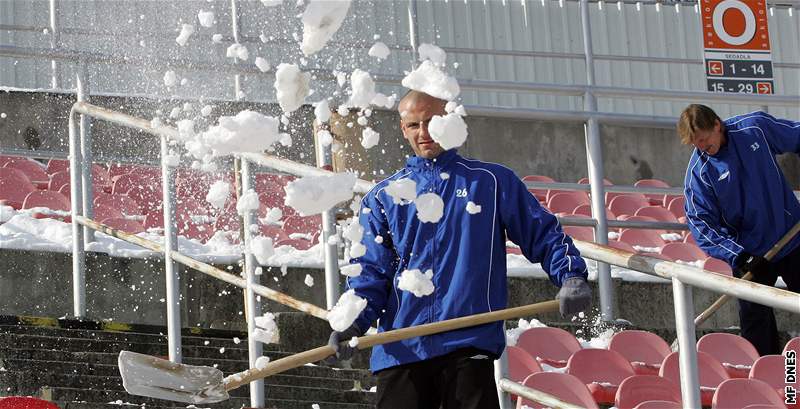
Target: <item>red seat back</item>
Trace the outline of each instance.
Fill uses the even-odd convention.
[[[728,373],[733,377],[742,377],[741,373],[744,372],[746,377],[749,372],[749,367],[759,358],[759,354],[753,345],[743,337],[734,334],[722,333],[709,333],[700,338],[697,343],[697,350],[701,352],[706,352],[715,358],[725,366]]]
[[[642,374],[657,375],[660,366],[665,357],[671,353],[670,347],[662,338],[655,334],[647,331],[635,330],[626,330],[616,334],[611,338],[608,349],[618,352],[630,362],[637,374]],[[642,363],[643,365],[635,364]]]
[[[701,403],[705,406],[710,406],[712,402],[714,390],[723,382],[731,377],[730,376],[720,362],[710,355],[703,352],[697,352],[699,382],[701,389]],[[664,359],[661,366],[660,375],[678,385],[680,381],[679,352],[673,352]]]
[[[0,397],[0,409],[60,409],[59,406],[54,403],[31,397],[24,397],[13,396],[9,397]]]
[[[557,193],[548,199],[547,206],[553,213],[559,213],[563,212],[569,214],[571,214],[575,208],[581,205],[590,203],[588,195],[585,192],[577,191],[565,192]]]
[[[784,354],[788,351],[792,350],[799,354],[800,354],[800,337],[794,337],[788,341],[784,348],[783,353]]]
[[[522,178],[523,182],[529,181],[534,182],[551,183],[555,183],[555,180],[547,176],[541,175],[527,175]],[[545,202],[547,199],[548,189],[527,189],[541,202]]]
[[[699,247],[693,244],[678,242],[672,242],[664,245],[661,249],[660,254],[674,261],[678,261],[679,260],[687,262],[694,262],[700,260],[705,260],[707,256]]]
[[[761,357],[753,364],[749,376],[750,379],[757,379],[765,382],[777,390],[783,390],[786,385],[785,380],[786,358],[782,355],[766,355]]]
[[[683,409],[682,403],[672,401],[654,400],[649,400],[640,403],[633,408],[636,409]]]
[[[706,270],[732,276],[732,270],[730,266],[725,262],[721,260],[712,257],[708,257],[703,261],[702,268]]]
[[[563,373],[553,372],[540,372],[529,375],[522,383],[524,386],[544,392],[554,396],[565,402],[589,409],[597,409],[598,407],[591,394],[582,381],[571,375]],[[517,405],[517,409],[521,408],[525,405],[533,409],[543,409],[548,407],[539,403],[522,398],[518,398]]]
[[[4,201],[8,205],[13,207],[18,210],[22,208],[23,203],[28,194],[36,190],[36,187],[26,180],[11,178],[0,178],[0,201]]]
[[[615,398],[615,406],[620,409],[632,409],[640,403],[651,400],[671,401],[677,403],[681,402],[681,394],[678,385],[667,379],[654,375],[637,375],[626,378],[622,381],[617,391]]]
[[[116,209],[125,215],[142,215],[143,213],[136,201],[124,194],[112,194],[100,192],[96,192],[93,202],[95,206],[107,206]]]
[[[587,348],[579,350],[572,354],[568,362],[567,369],[567,373],[572,374],[586,384],[594,382],[618,385],[625,379],[636,374],[629,362],[621,355],[615,351],[604,349]]]
[[[509,373],[510,379],[515,382],[522,382],[525,378],[534,373],[538,373],[543,371],[539,363],[527,352],[521,348],[514,346],[507,346],[506,351],[508,357]]]
[[[51,174],[50,173],[50,177],[47,189],[53,191],[59,191],[61,187],[67,184],[71,184],[71,180],[69,171],[59,171]]]
[[[719,385],[714,395],[712,405],[712,409],[735,409],[744,408],[750,405],[756,404],[779,405],[783,405],[783,401],[778,393],[771,386],[764,382],[756,379],[728,379]]]
[[[665,243],[661,236],[655,230],[631,229],[626,229],[621,234],[619,240],[627,243],[633,246],[638,246],[652,248],[659,248],[664,247]]]
[[[647,207],[642,207],[636,211],[635,216],[646,216],[651,217],[658,221],[678,223],[677,218],[668,210],[663,207],[659,206],[645,206]]]
[[[634,186],[639,187],[647,187],[668,188],[672,186],[661,180],[655,179],[643,179],[634,183]],[[659,206],[665,206],[664,202],[663,202],[665,194],[649,193],[651,194],[645,194],[651,204]]]
[[[680,197],[675,197],[670,200],[667,205],[667,209],[677,218],[681,217],[685,217],[685,197],[679,196]]]
[[[564,233],[571,237],[571,238],[583,241],[594,242],[594,231],[592,227],[578,226],[564,226],[563,229]]]
[[[122,218],[108,218],[110,219],[101,220],[100,223],[107,225],[112,228],[117,229],[130,234],[135,234],[140,233],[145,231],[144,227],[139,222]]]
[[[574,335],[562,329],[553,327],[538,327],[528,329],[521,334],[516,345],[529,353],[541,363],[560,368],[566,366],[569,358],[575,352],[581,350],[581,346]]]
[[[11,168],[19,170],[25,174],[32,183],[37,184],[46,184],[49,180],[49,176],[46,172],[44,167],[40,163],[33,160],[20,160],[10,162],[4,165],[5,168]]]
[[[28,194],[24,200],[22,208],[25,209],[29,209],[37,207],[44,207],[52,210],[65,211],[70,211],[70,201],[63,195],[57,192],[46,190],[44,191],[33,191]]]

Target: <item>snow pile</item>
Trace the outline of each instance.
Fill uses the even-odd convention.
[[[368,54],[370,56],[377,58],[381,60],[385,60],[390,55],[390,51],[386,44],[382,42],[378,41],[369,49]]]
[[[407,88],[422,92],[440,99],[450,101],[456,99],[460,92],[460,88],[455,78],[449,76],[430,60],[426,60],[418,67],[403,78],[402,85]]]
[[[278,130],[280,120],[249,110],[240,111],[236,116],[221,116],[218,121],[218,125],[213,126],[200,135],[199,148],[209,149],[217,156],[221,156],[239,152],[248,152],[259,153],[265,151],[277,141],[280,137]],[[187,142],[187,149],[192,150]]]
[[[459,147],[465,142],[468,134],[467,130],[467,126],[461,115],[454,113],[450,113],[444,116],[433,116],[428,126],[429,132],[433,140],[439,144],[446,150]]]
[[[164,75],[163,79],[165,86],[170,87],[174,87],[177,83],[177,77],[174,71],[170,70],[168,70]]]
[[[261,265],[267,265],[269,258],[273,256],[275,252],[274,250],[272,238],[259,236],[253,238],[250,244],[251,250],[257,261]]]
[[[369,149],[375,146],[379,143],[380,138],[380,134],[369,127],[363,128],[362,135],[361,144],[365,149]]]
[[[190,36],[194,33],[195,29],[193,25],[187,24],[182,24],[181,30],[178,36],[175,40],[180,46],[185,46]]]
[[[255,64],[257,67],[261,72],[265,72],[269,71],[271,67],[267,60],[261,57],[257,57],[255,60]]]
[[[200,10],[198,13],[198,19],[202,27],[211,27],[215,24],[214,19],[214,12],[212,11],[206,11]]]
[[[4,205],[0,205],[0,223],[4,223],[10,220],[16,213],[15,209],[13,207]]]
[[[579,338],[578,339],[584,349],[590,348],[599,349],[607,349],[611,339],[615,333],[612,328],[608,328],[595,337],[590,339],[586,340]]]
[[[272,313],[266,312],[263,316],[255,318],[255,324],[256,328],[252,336],[259,342],[266,344],[277,343],[279,342],[279,330],[275,322],[275,318]]]
[[[357,177],[351,173],[337,173],[329,176],[306,176],[288,183],[284,188],[286,192],[285,204],[294,208],[302,216],[306,216],[321,213],[341,202],[351,199],[353,194],[353,189]]]
[[[256,359],[255,366],[258,369],[264,369],[270,361],[270,357],[262,356]]]
[[[348,277],[356,277],[360,275],[363,269],[360,263],[355,263],[353,264],[345,265],[340,268],[340,273]]]
[[[311,0],[303,13],[301,18],[303,25],[303,38],[301,46],[301,50],[307,57],[322,49],[340,27],[347,14],[351,1],[349,0]]]
[[[250,189],[241,196],[237,202],[236,209],[238,214],[244,216],[247,212],[254,211],[258,210],[260,205],[258,194],[255,190]]]
[[[520,319],[518,323],[516,328],[508,329],[506,331],[506,339],[507,345],[512,346],[516,345],[519,337],[522,333],[531,328],[542,327],[546,327],[546,325],[536,319],[532,319],[528,321],[524,319]]]
[[[350,327],[367,305],[367,301],[355,294],[354,290],[350,289],[342,295],[333,308],[329,312],[327,316],[330,325],[333,330],[341,332]]]
[[[429,60],[436,64],[440,66],[444,66],[446,61],[446,52],[438,46],[432,44],[426,43],[422,43],[418,48],[419,60],[422,61]]]
[[[309,92],[309,84],[311,77],[310,73],[302,73],[297,65],[282,63],[277,68],[275,75],[276,79],[274,83],[276,94],[279,104],[284,112],[288,114],[299,108],[303,103],[305,98]]]
[[[384,191],[391,196],[394,203],[397,204],[403,204],[404,200],[412,203],[417,197],[416,192],[416,183],[413,179],[404,178],[398,180],[390,181]]]
[[[210,186],[209,190],[206,196],[206,201],[214,207],[218,209],[222,209],[227,201],[227,200],[230,195],[230,185],[223,180],[219,180]]]
[[[435,223],[439,221],[443,214],[444,203],[440,196],[434,193],[426,193],[417,197],[415,201],[417,212],[417,216],[420,221],[424,223],[428,222]]]
[[[243,45],[238,43],[234,43],[227,48],[226,53],[226,57],[231,58],[236,58],[242,60],[247,60],[249,57],[249,52],[247,48]]]
[[[469,214],[476,214],[481,212],[481,207],[480,205],[476,205],[474,202],[470,201],[467,204],[466,209]]]
[[[430,268],[423,274],[419,269],[403,270],[398,282],[398,288],[402,290],[412,292],[417,297],[421,297],[429,295],[434,291],[434,286],[432,282],[433,272]]]
[[[684,238],[681,234],[675,233],[665,233],[660,235],[664,241],[671,242],[675,242],[680,241]]]

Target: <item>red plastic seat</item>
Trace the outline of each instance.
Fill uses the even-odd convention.
[[[260,194],[265,193],[274,193],[285,194],[284,188],[286,184],[283,180],[278,178],[273,174],[255,174],[255,191]]]
[[[70,201],[60,193],[46,190],[42,191],[33,191],[28,194],[23,202],[22,209],[30,209],[38,207],[43,207],[58,211],[70,211]]]
[[[578,226],[564,226],[563,229],[564,233],[574,239],[583,241],[594,242],[594,231],[592,227]]]
[[[9,397],[0,397],[0,409],[60,409],[59,406],[51,402],[31,397],[26,397],[13,396]]]
[[[139,222],[122,218],[108,218],[110,219],[101,220],[100,223],[104,224],[112,228],[131,234],[137,234],[145,231],[144,227]]]
[[[744,408],[750,405],[759,404],[774,405],[778,407],[784,404],[782,399],[772,387],[765,382],[755,379],[729,379],[720,384],[713,398],[712,409],[737,409]]]
[[[529,375],[522,383],[524,386],[544,392],[554,396],[563,401],[588,409],[598,409],[598,406],[584,383],[579,379],[569,374],[553,372],[541,372]],[[547,406],[520,397],[517,400],[517,409],[527,406],[533,409],[543,409]]]
[[[725,368],[732,378],[747,378],[754,362],[760,357],[755,347],[749,341],[742,337],[734,334],[722,333],[709,333],[700,338],[697,343],[697,350],[701,352],[705,352],[711,355],[719,361]]]
[[[274,243],[283,240],[289,239],[288,235],[281,227],[274,225],[261,225],[259,228],[261,236],[266,237],[272,238]]]
[[[651,217],[658,221],[678,223],[677,218],[670,211],[663,207],[659,206],[647,206],[643,207],[636,211],[635,216],[646,216]]]
[[[124,214],[117,209],[108,206],[100,205],[95,204],[93,208],[93,218],[96,220],[105,220],[111,218],[125,218]]]
[[[577,183],[580,184],[590,184],[590,180],[588,177],[584,177],[580,179],[579,179]],[[606,186],[613,186],[613,183],[607,179],[605,177],[603,180],[603,185]]]
[[[730,376],[720,362],[712,356],[704,352],[697,352],[698,366],[698,371],[701,401],[703,406],[709,406],[712,404],[713,396],[719,384],[730,378]],[[660,373],[661,376],[677,384],[680,383],[679,352],[672,352],[663,361]]]
[[[785,355],[787,351],[791,350],[796,352],[796,353],[800,354],[800,337],[797,337],[790,339],[785,346],[783,350],[783,354]]]
[[[592,216],[591,209],[591,204],[582,204],[573,209],[572,214],[575,215],[585,215],[590,217]],[[608,209],[606,209],[606,216],[607,220],[616,220],[616,215]]]
[[[285,239],[277,242],[275,247],[284,245],[292,247],[298,250],[307,250],[312,247],[315,243],[310,240],[300,239]]]
[[[682,403],[672,401],[654,400],[649,400],[640,403],[633,408],[636,409],[683,409]]]
[[[13,168],[4,168],[0,167],[0,180],[9,180],[13,179],[25,182],[32,184],[30,180],[26,174],[20,170]]]
[[[509,377],[512,381],[522,383],[525,378],[534,373],[544,372],[543,371],[538,361],[527,352],[521,348],[510,345],[506,347],[506,352],[508,357],[509,373]]]
[[[685,217],[685,197],[681,196],[677,196],[679,197],[674,197],[668,202],[667,206],[667,210],[669,210],[676,218]]]
[[[697,243],[694,237],[691,233],[687,233],[684,237],[683,242],[685,243],[689,243],[697,245]]]
[[[140,189],[131,189],[127,192],[127,196],[134,200],[142,211],[145,214],[156,211],[161,211],[163,200],[163,193],[160,184],[156,186],[150,186]]]
[[[0,155],[0,168],[2,168],[6,164],[10,162],[24,160],[28,160],[28,158],[20,156],[19,156]]]
[[[615,197],[608,202],[607,207],[618,217],[625,215],[635,215],[638,210],[643,207],[649,206],[650,204],[648,200],[644,195],[638,194],[623,194]]]
[[[527,175],[522,178],[523,182],[529,181],[534,182],[551,183],[555,183],[555,180],[547,176],[541,175]],[[546,202],[548,189],[527,189],[541,202]]]
[[[69,171],[59,171],[50,174],[50,177],[47,189],[53,191],[59,191],[61,187],[67,184],[71,183],[70,175]]]
[[[283,230],[289,235],[296,233],[312,234],[320,230],[321,230],[322,218],[319,214],[312,216],[291,216],[285,219]]]
[[[655,179],[643,179],[634,183],[634,186],[639,187],[647,187],[668,188],[672,186],[661,180]],[[644,194],[648,199],[652,205],[665,206],[664,201],[664,194],[654,194]]]
[[[630,244],[616,240],[609,240],[608,242],[608,246],[611,247],[628,252],[632,253],[636,253],[636,251]]]
[[[127,174],[135,175],[149,179],[155,179],[160,180],[161,176],[161,169],[159,166],[155,166],[132,164],[111,164],[109,167],[108,172],[111,179],[114,180],[119,176]]]
[[[574,335],[562,329],[553,327],[538,327],[536,328],[531,328],[523,332],[518,339],[516,346],[520,347],[536,358],[539,363],[548,365],[557,368],[562,368],[566,366],[571,355],[582,348]]]
[[[46,173],[52,175],[59,172],[65,171],[69,172],[69,160],[57,159],[49,159],[45,169]]]
[[[627,359],[615,351],[604,349],[586,349],[576,350],[568,360],[567,373],[575,376],[586,384],[595,401],[600,404],[613,404],[619,387],[623,380],[636,374]]]
[[[785,383],[786,367],[786,358],[782,355],[765,355],[756,360],[752,367],[749,375],[749,379],[757,379],[763,381],[771,386],[783,399],[786,386],[791,384]]]
[[[705,260],[707,256],[699,247],[693,244],[678,242],[672,242],[664,245],[661,249],[660,254],[674,261],[694,262],[700,260]]]
[[[624,379],[620,384],[615,397],[615,406],[619,409],[632,409],[643,402],[655,400],[664,401],[681,402],[681,393],[678,385],[667,379],[654,375],[636,375]]]
[[[45,172],[45,168],[38,162],[33,160],[20,160],[18,161],[13,161],[9,162],[4,165],[5,168],[11,168],[19,170],[25,174],[32,183],[41,189],[46,189],[49,179],[49,175]]]
[[[630,244],[632,246],[636,246],[652,248],[661,248],[666,244],[660,235],[655,230],[631,229],[625,229],[621,234],[619,238],[620,241]]]
[[[17,210],[21,209],[25,200],[29,193],[37,190],[35,186],[26,179],[8,178],[0,178],[0,204],[4,204],[12,207]]]
[[[575,208],[583,204],[588,204],[590,203],[588,195],[585,192],[577,191],[572,192],[564,192],[558,193],[549,198],[548,197],[547,206],[551,211],[551,212],[558,213],[562,212],[571,214]]]
[[[116,209],[125,215],[131,216],[136,215],[142,215],[143,213],[136,201],[124,194],[112,194],[101,192],[96,192],[93,202],[94,206],[99,206],[101,205],[110,207]]]
[[[71,195],[70,184],[65,184],[67,185],[63,185],[58,191],[58,193],[63,195],[64,196],[69,199],[71,198]]]
[[[661,363],[667,355],[671,353],[670,347],[662,338],[655,334],[647,331],[635,330],[625,330],[616,334],[611,338],[608,349],[618,352],[630,362],[636,374],[643,375],[658,375],[661,367]]]
[[[721,260],[711,257],[707,257],[703,262],[702,267],[703,269],[714,272],[727,275],[732,277],[732,270],[730,266],[725,262]]]

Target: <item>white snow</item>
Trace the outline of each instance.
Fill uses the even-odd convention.
[[[402,85],[407,88],[422,92],[440,99],[449,101],[457,98],[460,92],[460,88],[455,78],[449,76],[430,60],[426,60],[420,64],[417,68],[405,76],[402,81]]]
[[[221,43],[223,39],[223,38],[222,34],[216,34],[212,35],[212,42],[217,43]]]
[[[252,239],[250,247],[252,252],[259,264],[263,265],[267,265],[269,261],[269,258],[273,256],[275,252],[272,238],[260,236],[257,236]]]
[[[273,314],[268,312],[260,316],[255,318],[255,326],[257,327],[253,334],[255,339],[260,342],[267,344],[275,343],[279,343],[279,331]]]
[[[330,118],[331,112],[327,98],[313,104],[315,108],[314,112],[316,119],[319,123],[326,123]]]
[[[303,103],[305,98],[309,92],[309,84],[311,77],[310,73],[303,73],[296,64],[291,64],[281,63],[276,69],[274,87],[276,90],[276,96],[283,111],[288,114],[299,108]]]
[[[424,223],[430,222],[434,223],[438,222],[443,215],[444,203],[440,196],[435,193],[425,193],[417,197],[415,201],[417,212],[417,216],[420,221]]]
[[[262,356],[256,359],[255,366],[258,369],[264,369],[270,361],[270,357]]]
[[[637,251],[639,252],[650,253],[659,253],[661,248],[659,247],[650,247],[635,245],[631,246]]]
[[[278,119],[248,110],[240,111],[236,116],[220,116],[217,124],[201,134],[200,144],[214,152],[218,156],[228,155],[233,153],[244,152],[260,153],[272,146],[280,137],[278,130],[279,124]]]
[[[376,95],[375,84],[368,72],[359,69],[355,69],[350,76],[350,80],[352,91],[348,104],[350,106],[365,109],[369,107]]]
[[[257,67],[261,72],[265,72],[269,71],[271,67],[267,60],[262,57],[256,57],[255,62],[255,64]]]
[[[340,27],[347,14],[351,1],[349,0],[310,0],[301,18],[303,25],[303,37],[301,47],[302,52],[307,56],[314,54],[323,48]]]
[[[180,32],[178,36],[175,40],[180,46],[185,46],[190,36],[194,33],[195,29],[193,25],[187,24],[182,24]]]
[[[208,116],[212,113],[213,107],[209,105],[206,105],[201,108],[200,112],[203,117],[207,117]]]
[[[520,319],[518,323],[516,328],[506,329],[506,339],[507,345],[511,346],[515,346],[517,342],[520,335],[527,330],[531,328],[540,327],[546,327],[546,325],[536,319],[532,319],[528,321],[524,319]]]
[[[665,233],[660,235],[664,241],[671,242],[681,241],[683,240],[683,236],[681,234],[675,233]]]
[[[443,172],[441,173],[440,174],[440,178],[443,180],[445,180],[449,179],[450,176],[449,173]]]
[[[436,64],[440,66],[444,66],[446,61],[446,54],[444,50],[437,46],[432,44],[426,43],[422,43],[418,48],[419,60],[422,61],[429,60]]]
[[[234,344],[236,344],[237,345],[241,343],[241,341],[238,337],[234,337],[233,340]]]
[[[245,215],[246,212],[258,210],[260,204],[257,191],[250,189],[240,197],[237,203],[236,207],[238,215]]]
[[[342,232],[342,236],[347,239],[353,243],[360,243],[363,237],[364,230],[363,228],[356,218],[352,218],[349,222],[344,228]]]
[[[196,134],[194,128],[194,121],[190,119],[186,119],[177,121],[178,136],[181,141],[188,141],[193,139]]]
[[[480,205],[476,205],[473,201],[469,201],[466,206],[466,209],[469,214],[476,214],[481,212],[481,207]]]
[[[433,272],[430,268],[424,274],[418,269],[412,269],[403,271],[398,281],[397,287],[402,290],[411,292],[417,297],[421,297],[433,294],[434,286],[432,282]]]
[[[286,192],[285,204],[294,208],[302,216],[306,216],[321,213],[339,203],[351,199],[353,194],[353,188],[357,178],[353,173],[337,173],[329,176],[306,176],[290,182],[284,188]]]
[[[247,60],[249,57],[249,52],[247,48],[243,45],[239,43],[234,43],[229,46],[226,50],[226,57],[230,58],[234,58],[242,60]]]
[[[278,142],[283,146],[290,147],[292,146],[292,136],[288,133],[281,133],[281,135]]]
[[[170,87],[172,87],[176,85],[177,81],[177,77],[174,71],[170,70],[168,70],[164,75],[163,79],[165,86]]]
[[[0,223],[4,223],[8,221],[16,214],[16,210],[12,207],[10,206],[0,205]]]
[[[360,263],[353,263],[355,264],[350,264],[340,267],[340,273],[348,277],[356,277],[360,275],[363,269]]]
[[[274,224],[280,220],[283,216],[283,211],[278,207],[270,208],[262,221],[263,223],[268,224]]]
[[[274,7],[282,4],[283,0],[261,0],[261,3],[266,7]]]
[[[403,201],[413,201],[417,198],[416,191],[416,183],[413,179],[404,178],[402,179],[390,181],[384,191],[391,196],[394,203],[397,204],[406,203]]]
[[[352,348],[356,348],[358,346],[359,342],[358,337],[354,336],[348,341],[348,345]]]
[[[333,142],[333,138],[329,131],[322,129],[321,129],[317,132],[317,136],[319,143],[323,146],[328,146],[332,144]]]
[[[365,149],[369,149],[375,146],[379,143],[380,138],[380,134],[369,127],[363,128],[362,135],[361,144]]]
[[[310,274],[306,274],[305,278],[304,279],[304,284],[309,287],[313,287],[314,283],[314,279]]]
[[[376,92],[370,104],[388,109],[391,109],[394,105],[396,101],[396,95],[387,96],[381,93]]]
[[[201,26],[206,27],[212,27],[214,24],[214,12],[212,11],[208,11],[200,10],[198,13],[198,19]]]
[[[223,208],[231,192],[229,184],[223,180],[220,180],[213,183],[210,187],[208,192],[206,196],[206,201],[214,207],[218,209]]]
[[[328,313],[327,318],[332,329],[341,332],[345,330],[351,326],[355,320],[367,305],[367,301],[355,294],[354,290],[350,289],[343,294],[332,309]]]
[[[459,147],[465,142],[468,135],[466,123],[461,116],[455,113],[451,113],[444,116],[433,116],[428,126],[429,133],[434,140],[446,150]]]
[[[378,41],[378,42],[374,43],[372,47],[368,50],[368,55],[379,59],[384,60],[390,55],[390,51],[386,44],[382,42]]]

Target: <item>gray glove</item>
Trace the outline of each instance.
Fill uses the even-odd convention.
[[[331,333],[328,341],[328,346],[334,349],[337,352],[322,361],[328,365],[332,365],[351,359],[357,349],[349,346],[348,342],[350,341],[352,337],[357,337],[363,335],[363,332],[355,323],[342,332],[334,331]]]
[[[556,297],[559,302],[559,309],[562,317],[583,311],[588,308],[591,302],[591,290],[587,282],[583,278],[577,277],[572,277],[564,280],[561,288]]]

